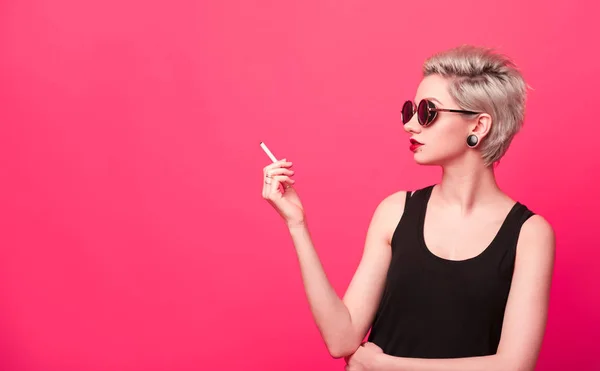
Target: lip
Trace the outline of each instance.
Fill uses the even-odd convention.
[[[410,142],[411,144],[409,148],[412,152],[416,152],[416,151],[419,147],[423,145],[424,144],[419,142],[413,138],[410,138]]]

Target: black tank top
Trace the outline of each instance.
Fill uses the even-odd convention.
[[[533,213],[521,203],[515,203],[490,245],[479,256],[459,261],[447,260],[432,253],[424,244],[423,229],[426,208],[433,186],[429,186],[407,196],[404,213],[394,232],[391,243],[392,257],[383,294],[368,339],[380,347],[386,354],[402,357],[425,358],[452,358],[482,356],[495,354],[499,343],[506,304],[513,274],[518,236],[522,225]]]

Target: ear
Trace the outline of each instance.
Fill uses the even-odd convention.
[[[468,134],[475,134],[480,141],[488,134],[491,129],[492,124],[492,119],[490,115],[486,113],[481,113],[478,117],[476,121],[471,128],[471,132]]]

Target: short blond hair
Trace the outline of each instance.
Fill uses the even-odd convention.
[[[492,49],[468,45],[464,45],[435,54],[426,60],[423,66],[423,76],[435,74],[451,79],[449,93],[461,109],[488,113],[492,118],[492,125],[490,131],[480,144],[483,160],[487,166],[497,162],[506,152],[514,136],[522,127],[525,113],[526,91],[526,84],[520,72],[512,61],[506,56],[498,53]]]

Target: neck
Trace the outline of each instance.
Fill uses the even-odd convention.
[[[461,166],[457,165],[445,166],[443,168],[442,180],[437,187],[438,196],[441,202],[445,204],[459,207],[463,213],[467,213],[472,210],[476,204],[484,203],[488,204],[496,201],[501,193],[496,181],[494,171],[492,166],[485,167],[482,163],[475,166]]]

